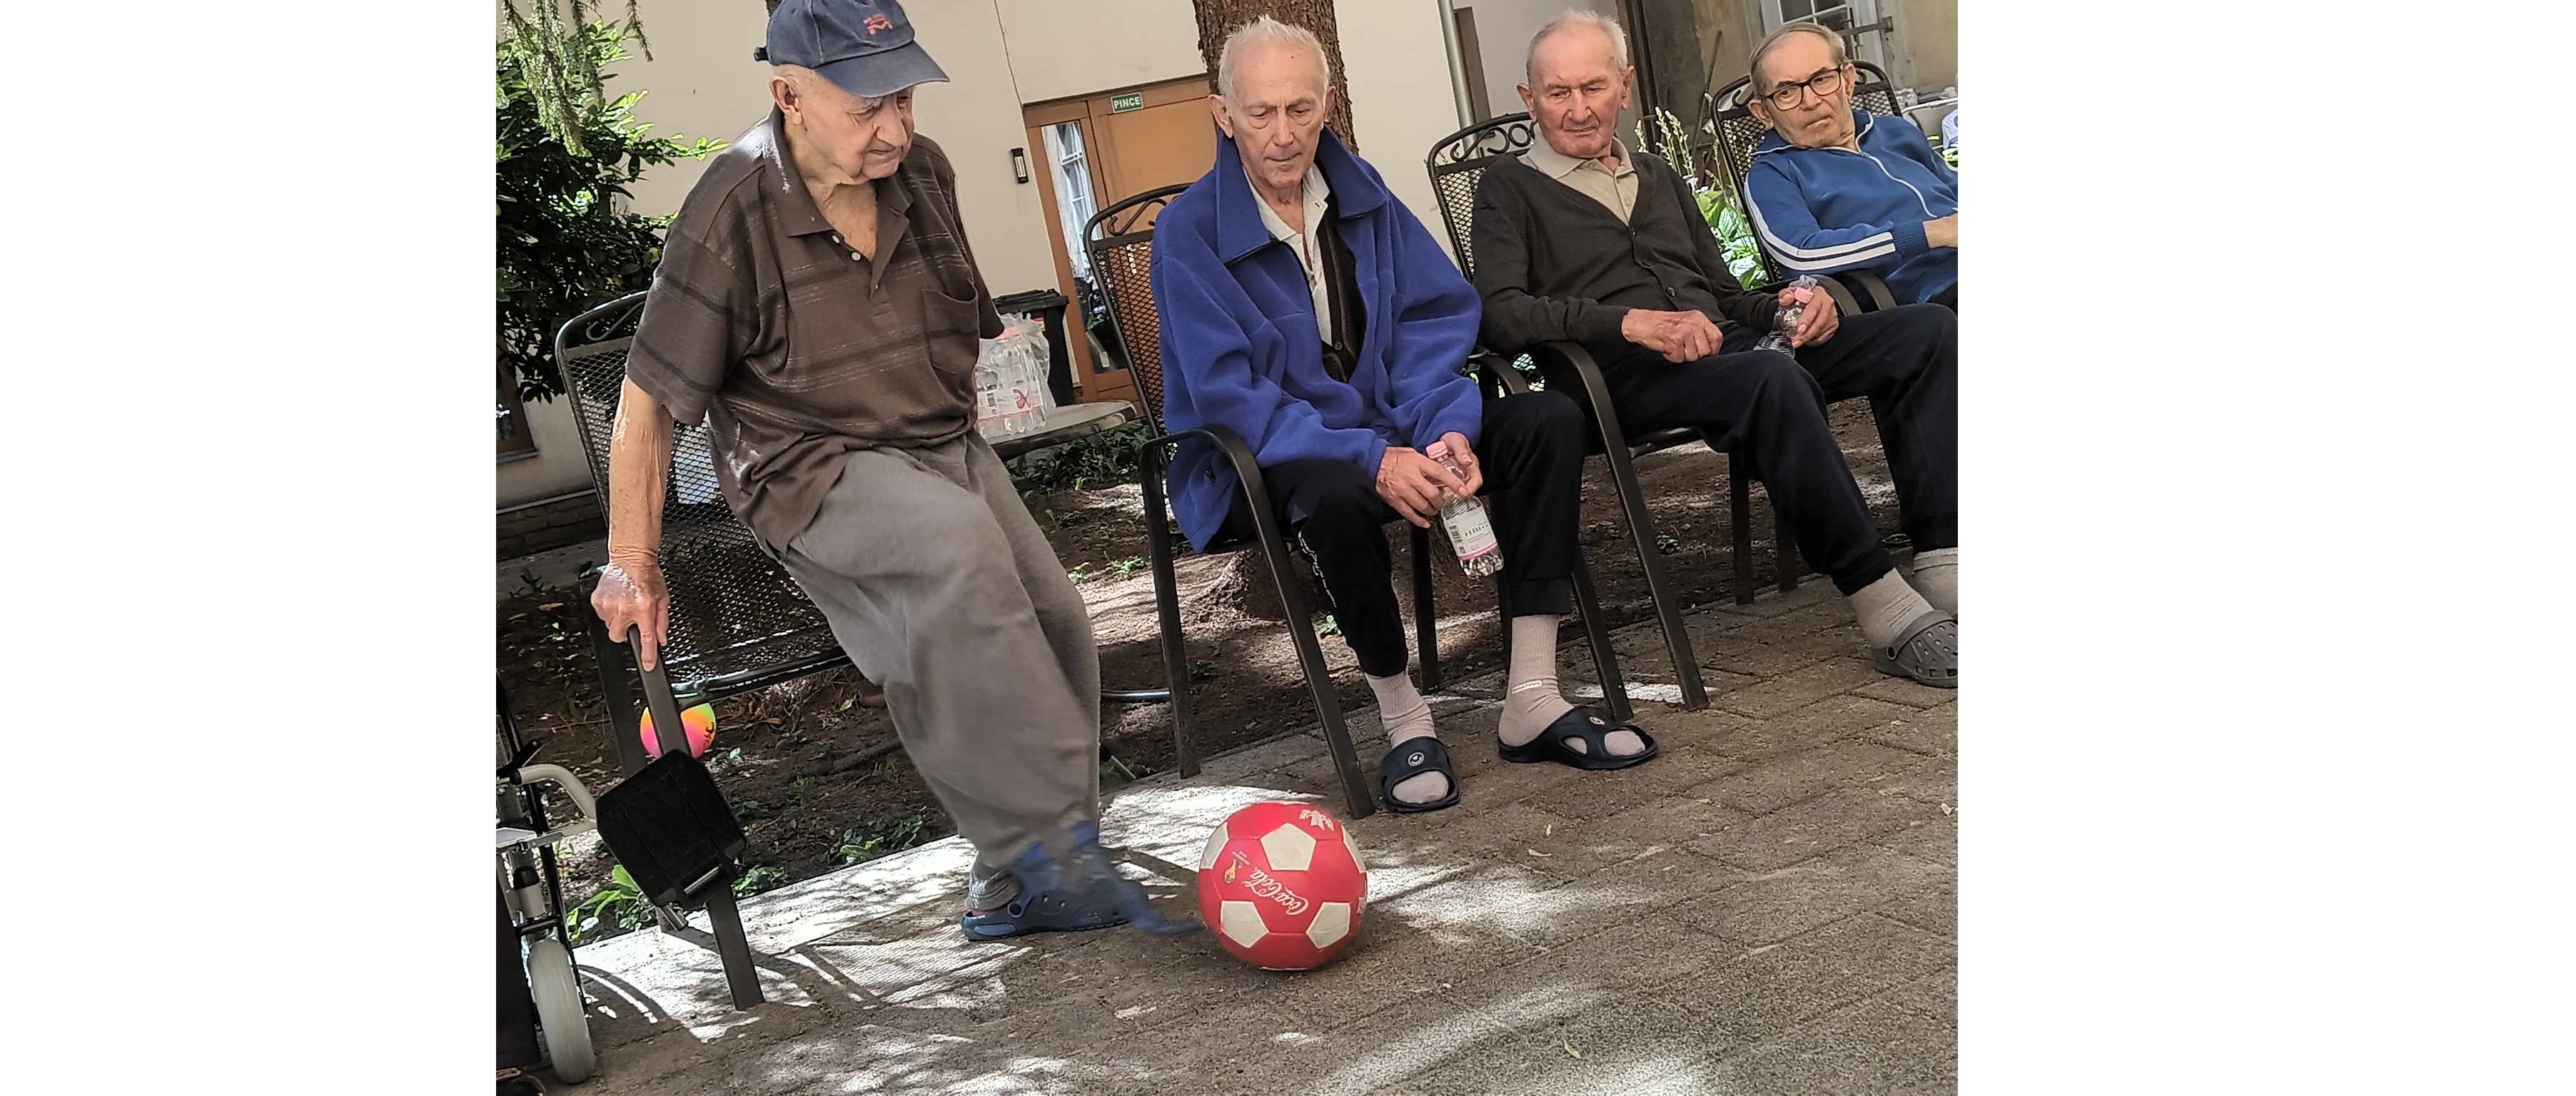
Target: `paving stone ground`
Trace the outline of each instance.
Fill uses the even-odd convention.
[[[1352,825],[1372,872],[1362,938],[1336,965],[1300,974],[1263,973],[1231,959],[1204,935],[1176,942],[1121,930],[972,945],[954,930],[969,850],[953,838],[750,899],[743,910],[768,1002],[734,1012],[707,941],[643,931],[579,950],[601,1072],[574,1092],[625,1094],[995,1093],[1872,1094],[1956,1091],[1956,694],[1889,680],[1870,669],[1844,603],[1820,580],[1793,593],[1695,612],[1687,622],[1713,696],[1700,712],[1641,699],[1638,718],[1662,741],[1662,757],[1611,774],[1499,762],[1488,743],[1501,689],[1498,674],[1445,685],[1433,702],[1460,769],[1463,804],[1429,816],[1373,815]],[[1210,760],[1195,780],[1157,777],[1126,787],[1108,810],[1107,838],[1168,908],[1195,908],[1188,875],[1207,830],[1241,804],[1273,798],[1338,803],[1329,755],[1310,730]],[[1642,626],[1616,636],[1633,692],[1678,700],[1660,633]],[[1373,778],[1375,712],[1349,713]],[[1574,646],[1562,658],[1570,689],[1582,690],[1589,660]]]

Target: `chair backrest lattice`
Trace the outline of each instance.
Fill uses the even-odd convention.
[[[1172,184],[1125,198],[1099,211],[1084,225],[1084,240],[1096,283],[1108,303],[1108,314],[1119,342],[1125,347],[1131,372],[1153,432],[1162,433],[1163,363],[1160,356],[1159,317],[1149,281],[1155,220],[1172,199],[1187,189],[1187,184]]]
[[[1494,161],[1527,153],[1537,138],[1537,130],[1530,114],[1515,113],[1463,128],[1437,141],[1426,158],[1426,165],[1460,269],[1472,280],[1474,276],[1473,215],[1476,190],[1483,173]]]
[[[663,656],[676,690],[720,695],[729,683],[767,678],[783,667],[834,662],[840,651],[823,617],[780,566],[764,554],[720,494],[709,427],[703,422],[674,428],[672,465],[665,485],[661,562],[671,601],[669,634]],[[609,497],[609,445],[625,379],[628,351],[641,318],[646,294],[639,292],[616,299],[564,325],[557,338],[557,356],[602,511]]]
[[[1711,158],[1723,170],[1723,181],[1740,205],[1749,210],[1750,199],[1744,188],[1756,147],[1771,129],[1750,111],[1751,89],[1749,76],[1739,77],[1708,95],[1704,113],[1708,119],[1702,128],[1711,145]],[[1855,60],[1851,62],[1860,75],[1851,95],[1856,108],[1871,114],[1894,115],[1898,113],[1895,91],[1884,70],[1871,62]],[[1779,268],[1767,247],[1760,252],[1766,268],[1776,276]]]

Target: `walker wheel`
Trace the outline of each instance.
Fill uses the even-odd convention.
[[[576,1084],[586,1080],[594,1070],[595,1060],[578,977],[567,949],[561,941],[550,936],[535,940],[528,949],[527,960],[533,999],[552,1071],[565,1083]]]

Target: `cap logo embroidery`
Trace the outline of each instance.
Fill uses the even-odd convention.
[[[881,13],[869,15],[865,20],[863,25],[870,36],[893,29],[893,25],[889,17]]]

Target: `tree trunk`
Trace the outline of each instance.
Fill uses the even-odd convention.
[[[1193,0],[1199,31],[1200,46],[1211,82],[1216,78],[1224,42],[1235,28],[1265,14],[1279,21],[1302,27],[1315,34],[1326,52],[1332,76],[1334,103],[1329,124],[1355,154],[1358,148],[1334,8],[1333,0]]]

